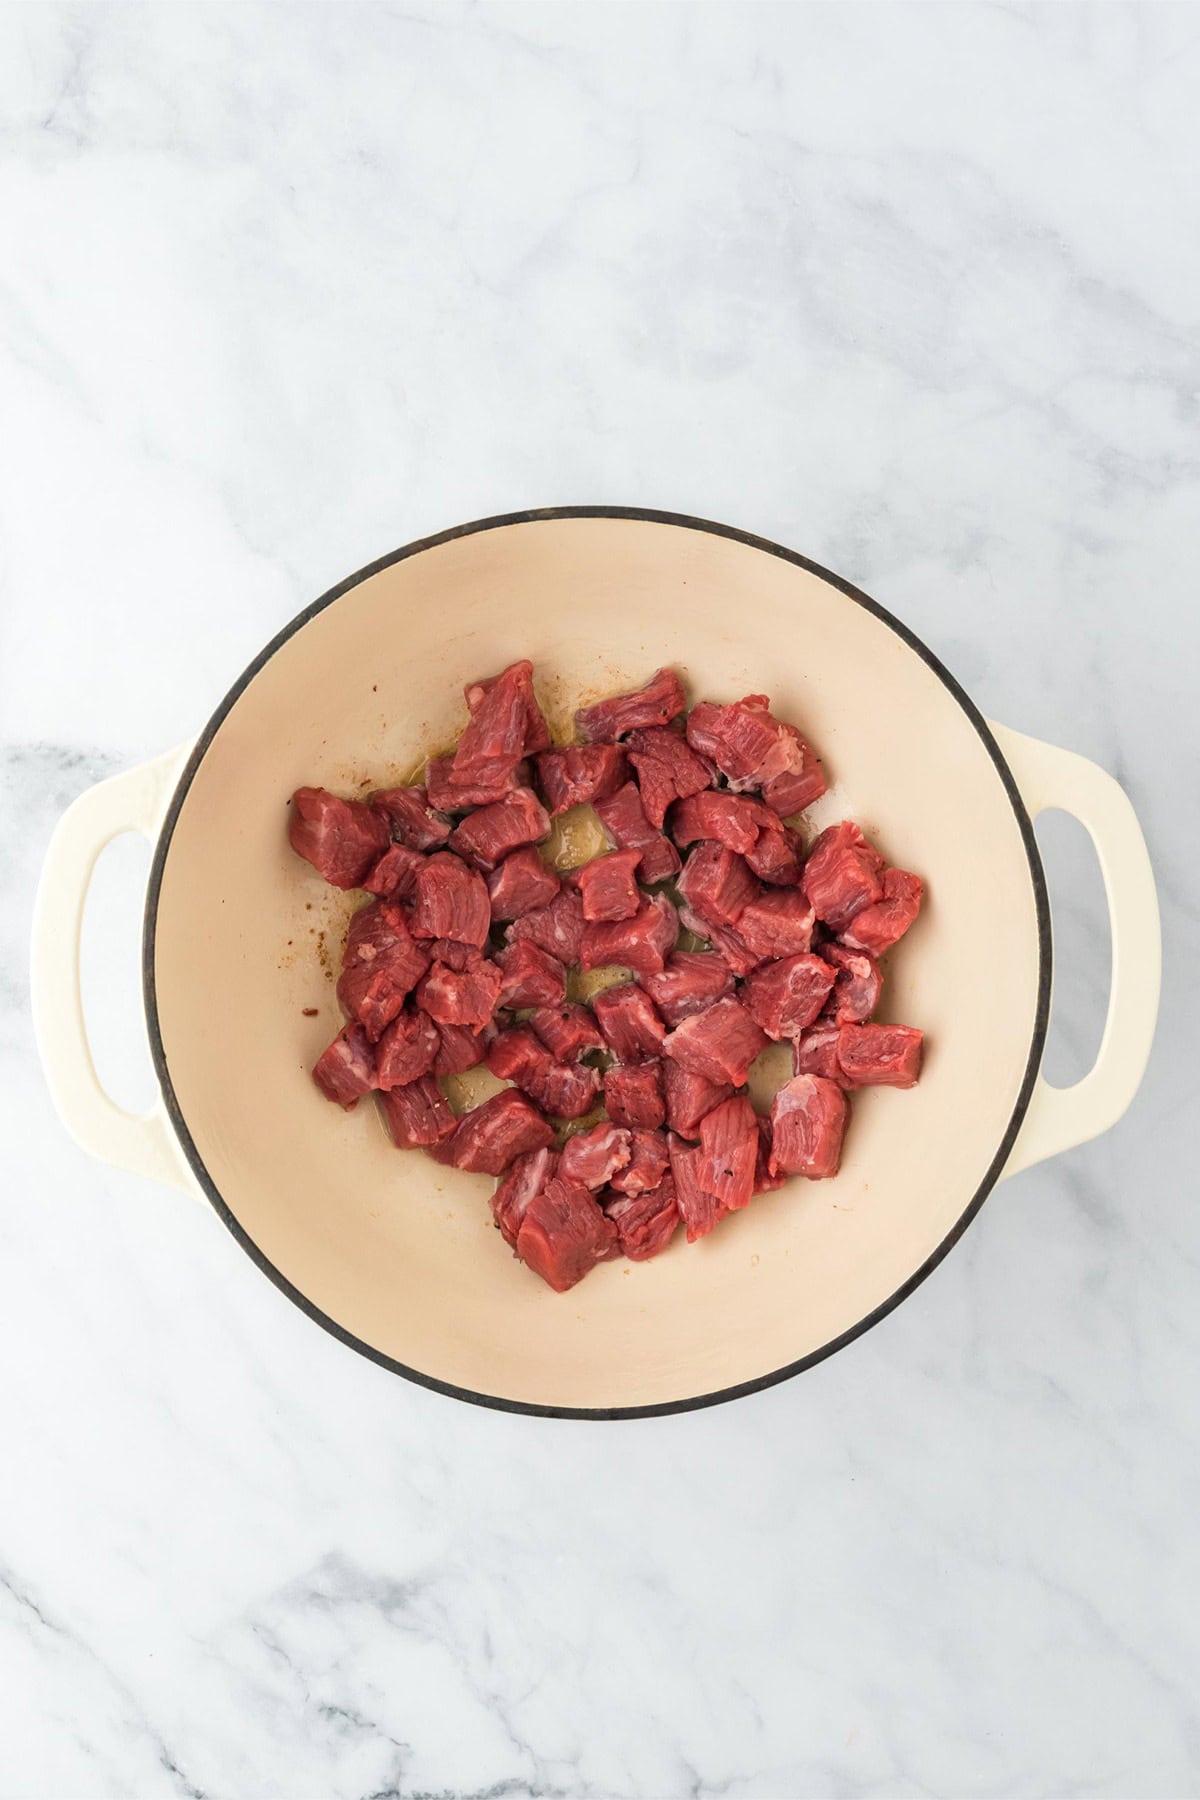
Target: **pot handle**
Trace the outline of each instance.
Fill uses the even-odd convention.
[[[1161,938],[1156,886],[1146,843],[1129,797],[1111,775],[1084,757],[992,723],[992,731],[1011,770],[1031,818],[1053,807],[1077,817],[1091,836],[1101,868],[1109,910],[1111,941],[1111,988],[1102,1039],[1093,1069],[1071,1087],[1055,1088],[1039,1073],[1025,1120],[1002,1174],[1006,1178],[1044,1159],[1096,1137],[1114,1125],[1130,1106],[1143,1077],[1156,1026],[1161,974]]]
[[[135,1115],[118,1106],[101,1086],[90,1051],[80,989],[80,939],[82,920],[94,865],[106,844],[127,831],[138,831],[152,841],[157,837],[168,803],[191,746],[186,745],[97,784],[79,796],[58,821],[46,853],[34,907],[31,953],[31,1006],[37,1046],[53,1102],[67,1131],[86,1152],[109,1164],[195,1192],[160,1096],[147,1115]]]

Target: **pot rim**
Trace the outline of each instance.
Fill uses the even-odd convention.
[[[877,1325],[921,1285],[960,1239],[1000,1177],[1028,1108],[1046,1042],[1051,995],[1052,947],[1048,891],[1033,826],[1006,758],[978,708],[942,662],[909,627],[860,589],[807,557],[750,532],[686,514],[639,507],[587,505],[540,508],[484,517],[414,541],[364,566],[304,608],[267,643],[231,686],[198,737],[172,794],[154,850],[145,900],[142,955],[143,994],[152,1059],[170,1122],[200,1188],[240,1246],[283,1294],[334,1337],[373,1362],[425,1388],[476,1405],[508,1413],[579,1420],[617,1420],[655,1417],[704,1409],[768,1389],[824,1361]],[[565,519],[635,520],[714,534],[777,557],[819,577],[874,616],[913,650],[953,695],[986,748],[1012,806],[1026,853],[1035,899],[1039,955],[1039,972],[1034,1027],[1023,1079],[1004,1134],[980,1184],[949,1232],[915,1272],[855,1325],[803,1357],[750,1380],[704,1394],[645,1405],[584,1408],[532,1403],[461,1387],[391,1358],[333,1320],[290,1282],[257,1245],[231,1211],[200,1156],[175,1093],[159,1022],[155,970],[157,913],[165,865],[181,809],[203,759],[230,710],[268,660],[307,623],[355,587],[394,564],[451,541],[513,525]]]

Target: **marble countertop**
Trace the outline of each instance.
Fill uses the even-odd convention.
[[[1176,1797],[1200,1794],[1199,1221],[1187,1122],[1195,1120],[1197,620],[1200,9],[1193,5],[666,5],[126,6],[0,7],[0,797],[0,1339],[0,1631],[2,1800],[757,1796]],[[863,586],[926,637],[992,717],[1093,756],[1123,780],[1143,819],[1161,882],[1167,966],[1160,1034],[1142,1095],[1110,1136],[1006,1184],[932,1279],[878,1329],[800,1379],[732,1406],[660,1421],[573,1425],[479,1412],[401,1382],[329,1339],[274,1291],[201,1205],[88,1162],[58,1127],[31,1048],[26,947],[32,889],[51,825],[73,793],[193,733],[246,661],[304,602],[394,545],[483,514],[584,500],[676,509],[727,521],[794,546]],[[121,1098],[149,1093],[135,975],[142,852],[126,842],[104,860],[84,940],[98,1060]],[[1061,948],[1051,1074],[1081,1071],[1099,1034],[1107,925],[1081,830],[1045,832]]]

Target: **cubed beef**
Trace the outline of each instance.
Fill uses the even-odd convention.
[[[517,1156],[552,1145],[554,1136],[553,1129],[526,1097],[513,1087],[493,1095],[459,1119],[450,1147],[449,1160],[454,1166],[468,1171],[499,1175]]]
[[[676,909],[662,894],[644,899],[636,915],[626,921],[585,923],[578,961],[585,971],[612,964],[626,967],[640,974],[656,973],[663,968],[666,956],[676,943],[679,925]]]
[[[702,1145],[690,1146],[672,1133],[669,1140],[671,1170],[678,1209],[686,1229],[687,1242],[691,1243],[710,1232],[724,1215],[724,1209],[716,1195],[705,1186],[703,1176],[707,1161]]]
[[[593,1000],[594,1015],[608,1046],[619,1061],[631,1062],[660,1056],[666,1029],[650,997],[634,984],[621,984],[598,993]]]
[[[776,1092],[771,1111],[772,1142],[769,1160],[770,1175],[799,1174],[815,1180],[835,1175],[838,1171],[848,1104],[839,1085],[818,1075],[805,1074],[795,1076]]]
[[[412,850],[424,853],[444,845],[449,839],[451,828],[449,820],[429,805],[427,789],[423,786],[415,785],[376,791],[370,797],[370,804],[385,815],[395,842]]]
[[[538,1007],[531,1015],[528,1023],[559,1062],[576,1061],[585,1051],[605,1049],[604,1040],[589,1008],[575,1003],[565,1003],[557,1006]]]
[[[775,889],[762,893],[746,904],[737,921],[737,932],[748,948],[766,958],[789,957],[809,950],[816,915],[806,895],[798,887]]]
[[[522,914],[509,926],[507,935],[510,945],[522,940],[532,943],[564,964],[569,965],[579,960],[584,923],[581,897],[576,890],[565,887],[548,904]]]
[[[632,1196],[652,1190],[659,1186],[669,1166],[669,1149],[666,1134],[661,1130],[635,1129],[629,1133],[631,1155],[608,1178],[610,1184],[617,1192]]]
[[[407,997],[430,964],[426,949],[412,939],[402,908],[384,900],[375,900],[355,913],[350,922],[337,994],[347,1018],[361,1022],[372,1042],[376,1042],[387,1025],[398,1015]]]
[[[743,859],[717,842],[705,839],[692,851],[677,884],[680,894],[701,917],[715,925],[737,926],[743,908],[759,894],[759,884]]]
[[[799,954],[764,964],[749,976],[745,985],[745,1003],[752,1017],[772,1039],[779,1041],[794,1038],[817,1019],[834,985],[836,971],[818,955]]]
[[[302,787],[293,794],[288,836],[292,849],[306,860],[331,884],[346,890],[358,886],[388,848],[391,838],[385,818],[364,803],[345,800],[321,788]]]
[[[416,876],[426,860],[421,853],[397,843],[390,846],[365,877],[362,884],[366,891],[375,895],[399,900],[409,898],[415,890]]]
[[[594,807],[615,846],[624,849],[637,848],[640,853],[639,877],[648,886],[677,875],[681,865],[677,850],[664,833],[653,826],[647,817],[639,790],[633,782],[628,782],[610,797],[598,800]]]
[[[800,880],[802,863],[799,838],[795,832],[780,821],[772,827],[764,827],[755,844],[746,854],[747,864],[761,880],[773,886],[790,887]]]
[[[889,867],[882,876],[882,898],[855,913],[852,921],[842,934],[845,945],[880,955],[902,937],[917,917],[922,901],[924,889],[920,878],[904,870]]]
[[[455,829],[450,840],[450,848],[486,872],[491,872],[513,851],[541,841],[549,835],[550,818],[531,788],[519,787],[502,799],[468,814]]]
[[[532,664],[526,660],[512,665],[499,676],[468,684],[464,691],[469,711],[473,716],[498,683],[505,683],[512,687],[523,699],[525,716],[524,753],[528,755],[545,750],[550,742],[548,726],[534,692],[532,680]]]
[[[775,747],[778,729],[770,714],[748,703],[762,698],[752,695],[748,700],[722,706],[706,702],[698,703],[688,715],[687,740],[697,752],[711,760],[733,785],[753,782],[766,759]]]
[[[798,1074],[813,1074],[845,1085],[838,1057],[838,1040],[841,1030],[835,1022],[822,1019],[793,1039],[793,1073]]]
[[[590,1191],[582,1184],[565,1181],[555,1175],[529,1202],[522,1217],[517,1242],[517,1255],[556,1292],[567,1292],[598,1263],[607,1259],[619,1250],[619,1234],[616,1226],[604,1215]]]
[[[385,1090],[409,1084],[433,1070],[440,1043],[438,1028],[426,1013],[406,1007],[382,1033],[377,1047],[376,1062],[379,1089]]]
[[[361,1025],[353,1022],[344,1027],[318,1059],[312,1071],[313,1080],[324,1095],[348,1111],[356,1106],[357,1100],[378,1087],[375,1059],[371,1045]]]
[[[397,1148],[412,1149],[435,1146],[447,1141],[456,1131],[456,1119],[432,1075],[426,1075],[411,1083],[379,1094],[379,1104],[392,1139]]]
[[[577,1132],[567,1139],[560,1157],[560,1171],[563,1178],[579,1182],[594,1191],[603,1187],[629,1163],[632,1154],[631,1133],[627,1128],[603,1121],[586,1131]]]
[[[722,958],[709,952],[675,951],[669,955],[662,971],[641,976],[641,983],[667,1025],[674,1026],[693,1014],[705,1010],[713,1001],[733,992],[734,983],[732,973]]]
[[[621,1254],[634,1262],[648,1260],[666,1248],[681,1222],[673,1178],[668,1173],[655,1189],[633,1195],[615,1194],[603,1203],[606,1215],[618,1229]]]
[[[687,1018],[668,1035],[664,1044],[664,1053],[685,1068],[716,1083],[727,1082],[739,1087],[746,1081],[751,1063],[766,1046],[767,1037],[745,1006],[737,999],[730,997],[716,1001],[706,1012]]]
[[[440,1043],[433,1067],[436,1076],[446,1076],[464,1073],[478,1066],[483,1060],[486,1043],[484,1031],[474,1027],[443,1023],[438,1026]]]
[[[450,852],[439,852],[426,859],[416,878],[412,915],[413,936],[420,938],[449,938],[481,949],[486,942],[491,924],[490,899],[483,877]]]
[[[416,988],[417,1005],[440,1025],[483,1027],[489,1022],[501,996],[504,976],[495,963],[476,954],[475,959],[460,971],[436,961]]]
[[[427,948],[435,962],[439,962],[460,973],[474,966],[481,953],[476,946],[447,938],[439,938],[429,941],[423,941],[423,947]]]
[[[551,1149],[544,1147],[516,1157],[492,1194],[490,1201],[493,1218],[506,1243],[515,1251],[520,1224],[530,1203],[557,1171],[558,1158]]]
[[[754,1195],[776,1190],[786,1185],[787,1177],[784,1173],[772,1174],[770,1167],[770,1157],[772,1145],[772,1130],[770,1118],[761,1115],[757,1118],[758,1138],[758,1149],[754,1175],[753,1190]]]
[[[858,826],[849,821],[844,821],[823,831],[813,845],[803,870],[803,886],[818,916],[836,934],[840,935],[858,913],[881,898],[883,859],[869,844]]]
[[[545,751],[536,760],[537,775],[551,815],[557,816],[575,805],[596,803],[614,794],[629,778],[624,750],[609,744],[590,744]]]
[[[762,831],[774,827],[774,815],[755,797],[720,791],[707,791],[679,801],[671,813],[669,832],[677,845],[686,845],[699,840],[712,840],[741,855],[748,856],[756,844]]]
[[[711,924],[685,904],[680,907],[679,914],[681,925],[698,937],[709,942],[716,953],[736,977],[744,977],[764,959],[759,954],[751,950],[733,927]]]
[[[633,730],[666,725],[686,709],[686,696],[674,669],[664,668],[659,670],[642,689],[603,700],[576,713],[576,724],[584,741],[613,743]]]
[[[626,1065],[618,1064],[607,1069],[603,1079],[605,1102],[611,1120],[616,1124],[653,1130],[663,1125],[665,1113],[660,1062],[654,1060]]]
[[[563,1003],[566,993],[566,969],[559,959],[534,943],[521,938],[498,953],[493,964],[500,974],[499,1001],[512,1009],[540,1007]]]
[[[549,904],[559,892],[560,878],[531,844],[509,854],[487,878],[493,921],[509,921]]]
[[[462,780],[455,777],[453,770],[453,756],[429,759],[426,769],[426,784],[430,803],[443,812],[454,814],[496,802],[526,783],[527,765],[522,762],[506,772],[486,780]]]
[[[923,1033],[918,1029],[901,1025],[872,1023],[868,1024],[845,1024],[838,1029],[838,1060],[847,1085],[856,1087],[884,1085],[908,1089],[916,1084],[920,1073],[923,1050]]]
[[[641,898],[636,879],[636,873],[641,853],[635,848],[613,851],[595,858],[575,871],[575,883],[581,896],[584,920],[588,922],[625,920],[637,912]]]
[[[761,771],[763,800],[780,816],[787,817],[800,813],[826,792],[826,781],[822,764],[812,748],[794,727],[782,723],[775,749],[768,756]]]
[[[697,1138],[702,1119],[717,1106],[732,1096],[734,1091],[732,1083],[711,1081],[705,1076],[686,1069],[671,1057],[663,1059],[663,1080],[667,1123],[672,1131],[685,1138]]]
[[[753,1195],[759,1140],[756,1116],[749,1100],[741,1095],[722,1103],[706,1115],[700,1126],[700,1144],[704,1159],[698,1166],[698,1178],[705,1189],[714,1195],[726,1211],[738,1210],[748,1205]]]
[[[700,793],[711,786],[715,771],[688,744],[682,733],[671,729],[656,728],[633,731],[627,743],[628,759],[634,767],[647,818],[653,826],[662,828],[668,807],[675,801]]]
[[[869,1019],[878,1004],[883,980],[875,959],[865,951],[850,949],[834,940],[820,944],[819,954],[837,970],[834,989],[826,1008],[836,1021],[858,1023]]]
[[[546,1113],[556,1117],[577,1118],[591,1110],[596,1103],[600,1089],[600,1078],[597,1069],[579,1063],[559,1064],[540,1040],[527,1027],[518,1027],[499,1034],[488,1047],[485,1059],[490,1070],[499,1078],[513,1081]]]
[[[493,785],[512,772],[524,756],[530,731],[531,707],[536,707],[532,691],[530,663],[520,661],[487,681],[477,683],[466,690],[470,715],[453,757],[451,771],[454,782]],[[542,725],[541,748],[548,741]]]

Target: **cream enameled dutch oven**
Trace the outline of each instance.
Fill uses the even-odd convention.
[[[288,626],[237,681],[196,743],[92,788],[63,817],[48,852],[34,925],[34,1014],[41,1053],[58,1111],[78,1142],[100,1158],[204,1195],[244,1249],[288,1296],[341,1340],[398,1373],[461,1398],[526,1412],[611,1417],[684,1409],[744,1394],[808,1367],[880,1320],[941,1261],[998,1180],[1110,1128],[1132,1100],[1148,1056],[1157,1008],[1160,948],[1155,886],[1143,839],[1127,797],[1108,775],[1078,756],[988,724],[934,655],[876,602],[798,555],[735,530],[682,516],[580,507],[488,519],[406,547],[337,586]],[[372,1106],[346,1114],[321,1099],[308,1070],[340,1023],[328,962],[358,897],[334,894],[287,847],[287,799],[298,785],[385,785],[461,729],[465,682],[529,656],[552,724],[566,731],[574,706],[676,664],[696,696],[725,701],[759,690],[820,747],[832,782],[811,823],[853,817],[928,885],[925,913],[891,957],[882,1016],[921,1026],[928,1049],[919,1087],[857,1094],[840,1176],[768,1193],[696,1246],[677,1243],[649,1265],[604,1264],[565,1297],[554,1294],[513,1259],[489,1221],[489,1181],[392,1148]],[[122,1113],[98,1085],[79,999],[78,930],[91,870],[103,845],[130,828],[155,841],[144,930],[145,1007],[163,1100],[146,1118]],[[1039,1074],[1051,994],[1050,910],[1030,818],[1051,805],[1077,815],[1096,841],[1112,919],[1113,969],[1107,1021],[1095,1068],[1072,1089],[1052,1089]]]

